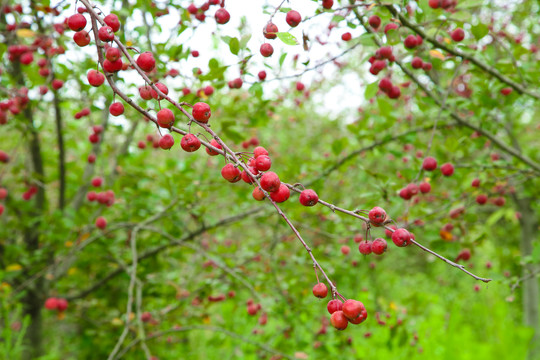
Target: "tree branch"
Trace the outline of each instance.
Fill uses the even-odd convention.
[[[402,25],[412,30],[430,43],[436,48],[440,49],[455,56],[458,56],[469,61],[481,69],[514,89],[521,94],[525,94],[539,100],[540,98],[540,94],[532,91],[502,74],[494,68],[482,62],[473,56],[466,53],[456,48],[452,48],[438,41],[434,38],[428,35],[418,26],[409,21],[408,19],[395,9],[393,5],[384,5],[390,12],[393,16],[399,19]]]

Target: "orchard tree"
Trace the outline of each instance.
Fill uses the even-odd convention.
[[[1,354],[6,358],[175,359],[188,356],[203,359],[234,358],[305,359],[343,356],[347,358],[459,358],[460,351],[486,360],[501,356],[536,359],[540,356],[539,269],[539,149],[538,26],[531,16],[540,6],[532,1],[505,3],[476,0],[361,1],[305,0],[250,2],[226,0],[154,2],[119,0],[79,2],[4,2],[1,8],[0,193]]]

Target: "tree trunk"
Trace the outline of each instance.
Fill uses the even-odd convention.
[[[525,325],[534,328],[534,334],[529,347],[528,359],[533,360],[540,359],[540,323],[539,308],[540,304],[539,291],[539,282],[536,276],[530,276],[539,271],[539,264],[524,264],[522,275],[523,278],[522,285],[523,320]],[[521,215],[520,219],[521,229],[521,253],[522,257],[531,256],[533,249],[533,242],[538,239],[538,228],[539,224],[535,213],[531,206],[531,198],[526,198],[520,199],[513,197],[516,204]]]

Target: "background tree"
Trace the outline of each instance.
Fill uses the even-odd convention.
[[[332,356],[378,358],[538,358],[540,351],[538,218],[538,98],[538,30],[532,14],[540,5],[530,1],[511,3],[436,0],[412,2],[297,1],[250,4],[226,1],[153,3],[126,0],[98,3],[82,0],[77,3],[28,2],[1,4],[0,198],[1,354],[6,358],[170,359],[183,358],[325,358]]]

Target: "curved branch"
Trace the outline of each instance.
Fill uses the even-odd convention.
[[[178,245],[182,243],[193,239],[210,230],[236,222],[259,213],[265,209],[260,207],[255,209],[254,209],[222,219],[214,224],[204,226],[183,236],[175,242],[172,242],[156,247],[141,254],[137,258],[138,262],[157,255],[172,246]],[[124,268],[119,268],[114,270],[87,288],[76,294],[62,296],[68,300],[75,300],[83,298],[87,296],[104,285],[109,281],[124,272]]]
[[[490,140],[495,146],[524,163],[533,168],[536,172],[540,173],[540,164],[524,155],[517,149],[506,144],[500,140],[493,134],[486,130],[476,125],[469,122],[452,109],[430,90],[406,67],[403,64],[398,58],[394,61],[408,77],[416,83],[418,87],[440,107],[448,112],[451,118],[453,119],[461,125],[469,128],[481,134]],[[373,32],[365,23],[361,16],[355,8],[354,11],[357,18],[368,32],[373,33]],[[378,46],[383,45],[375,36],[373,39]]]
[[[288,359],[294,360],[296,358],[269,347],[269,346],[252,340],[251,337],[246,337],[217,326],[191,325],[189,326],[178,327],[171,329],[155,333],[151,336],[146,337],[144,340],[146,341],[154,339],[173,333],[190,331],[191,330],[203,330],[221,333],[228,336],[256,346],[267,352],[275,354]],[[135,339],[124,348],[114,359],[118,359],[124,356],[129,350],[142,341],[142,339]]]
[[[508,85],[521,94],[525,94],[534,98],[540,101],[540,94],[532,91],[502,74],[496,69],[482,62],[473,56],[466,53],[456,48],[452,48],[438,41],[434,38],[428,35],[418,26],[409,21],[408,19],[395,9],[393,5],[384,5],[394,17],[398,18],[402,25],[410,29],[432,44],[436,48],[440,49],[455,56],[459,56],[463,59],[468,60],[482,70],[486,72],[500,81]]]

